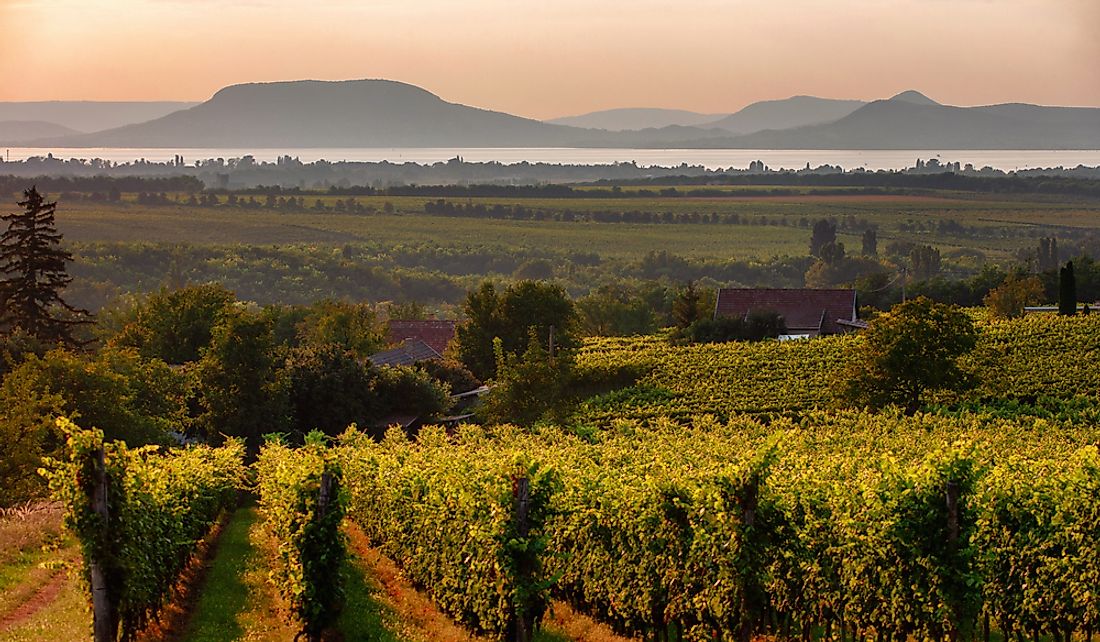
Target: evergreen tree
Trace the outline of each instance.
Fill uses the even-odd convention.
[[[61,297],[61,293],[73,279],[66,273],[66,263],[72,260],[71,254],[60,247],[62,236],[55,226],[55,202],[47,203],[34,187],[24,192],[24,200],[18,203],[24,211],[0,215],[0,219],[9,225],[0,238],[0,332],[8,334],[18,329],[45,343],[58,343],[74,346],[79,344],[72,333],[75,326],[91,321],[89,312],[68,305]]]
[[[1075,315],[1077,307],[1076,282],[1074,274],[1073,261],[1068,261],[1065,267],[1061,268],[1059,275],[1059,315]]]

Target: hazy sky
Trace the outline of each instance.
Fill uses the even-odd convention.
[[[1100,107],[1100,0],[167,0],[0,0],[0,100],[90,99],[99,100],[205,99],[222,86],[241,82],[298,79],[389,78],[419,85],[451,101],[541,118],[623,106],[674,107],[706,112],[730,112],[756,100],[810,94],[828,97],[874,99],[914,87],[943,102],[965,105],[1015,101]]]

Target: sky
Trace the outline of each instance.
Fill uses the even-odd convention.
[[[224,85],[275,80],[384,78],[416,84],[450,101],[536,118],[548,118],[618,107],[663,107],[726,114],[755,101],[801,94],[870,100],[915,88],[943,103],[964,105],[1016,102],[1100,107],[1100,0],[0,0],[0,101],[51,100],[205,100]]]

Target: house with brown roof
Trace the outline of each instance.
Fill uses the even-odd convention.
[[[452,320],[391,320],[387,323],[387,341],[391,345],[421,341],[429,346],[440,355],[444,354],[448,345],[455,335],[456,322]]]
[[[715,318],[724,317],[747,318],[752,312],[774,312],[783,317],[788,333],[782,338],[799,338],[842,333],[864,328],[867,324],[857,318],[856,291],[849,289],[777,289],[755,288],[722,288],[718,292],[714,314]]]

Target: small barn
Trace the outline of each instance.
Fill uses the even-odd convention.
[[[759,288],[722,288],[718,292],[714,314],[715,318],[727,317],[744,318],[755,312],[774,312],[782,316],[787,328],[787,335],[780,338],[801,338],[844,333],[864,328],[867,324],[857,318],[856,291],[849,289],[781,289]]]

